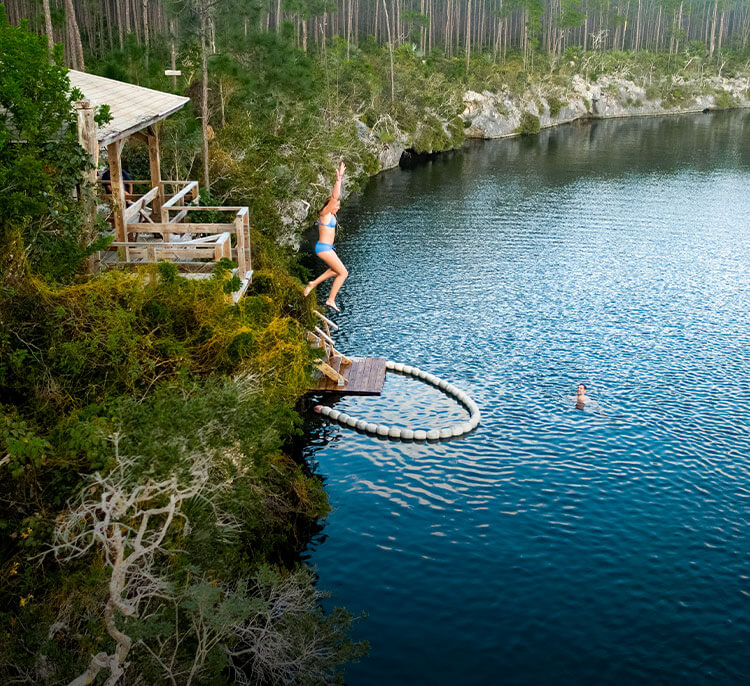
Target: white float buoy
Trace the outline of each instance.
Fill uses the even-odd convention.
[[[416,367],[392,361],[386,361],[386,369],[414,377],[437,388],[453,398],[469,412],[469,420],[460,422],[452,426],[441,429],[415,430],[382,424],[378,424],[355,418],[348,414],[326,406],[318,405],[313,408],[315,412],[321,414],[331,420],[369,434],[395,439],[423,441],[427,440],[434,441],[458,437],[473,431],[479,425],[481,418],[478,406],[467,393],[447,381]]]

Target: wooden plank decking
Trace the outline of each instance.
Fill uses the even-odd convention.
[[[348,380],[344,386],[338,386],[336,382],[322,375],[315,386],[309,390],[314,393],[325,393],[330,394],[367,396],[378,395],[382,394],[386,371],[386,358],[352,358],[352,365],[341,365],[339,357],[330,362],[331,366]]]

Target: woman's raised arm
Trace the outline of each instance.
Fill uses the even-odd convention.
[[[331,195],[331,199],[337,201],[340,199],[342,182],[343,175],[346,168],[344,162],[342,161],[339,166],[337,170],[337,180],[333,188]]]

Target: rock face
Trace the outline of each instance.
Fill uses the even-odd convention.
[[[297,198],[297,199],[285,201],[279,203],[279,214],[282,224],[282,230],[277,238],[277,242],[281,245],[290,247],[297,252],[300,247],[300,239],[298,227],[304,224],[310,210],[310,204],[303,199]]]
[[[520,94],[506,89],[499,92],[466,92],[463,99],[465,108],[462,114],[465,137],[488,139],[516,135],[524,115],[528,113],[538,118],[540,127],[547,128],[586,117],[607,118],[682,113],[730,107],[750,107],[750,78],[709,78],[699,82],[673,77],[668,83],[640,84],[622,77],[602,75],[594,82],[575,74],[564,86],[560,82],[531,84]],[[457,137],[451,135],[450,126],[460,126],[460,121],[445,122],[433,112],[425,111],[415,133],[409,134],[401,130],[394,118],[384,113],[372,127],[359,119],[353,120],[357,137],[377,163],[366,172],[370,174],[398,167],[405,150],[422,145],[428,152],[458,145]],[[305,199],[279,201],[278,210],[283,227],[276,241],[298,250],[300,243],[300,227],[315,220],[316,208],[312,208]],[[420,141],[419,133],[429,126],[442,128],[444,136],[438,137],[438,146],[427,147],[432,141]],[[351,161],[348,172],[356,176],[363,172],[362,164]],[[316,187],[326,188],[332,181],[320,176]]]
[[[462,116],[466,125],[466,137],[483,138],[497,138],[517,134],[523,113],[527,112],[539,118],[540,126],[544,128],[572,121],[586,116],[604,118],[683,113],[730,107],[750,107],[750,78],[710,78],[699,82],[675,78],[667,85],[647,86],[616,76],[600,76],[595,82],[587,81],[579,75],[574,75],[568,87],[537,85],[529,86],[519,97],[506,90],[499,93],[467,91],[464,96],[465,109]]]
[[[355,120],[356,133],[359,139],[378,160],[378,172],[397,167],[402,155],[408,144],[408,138],[399,129],[395,122],[387,118],[386,126],[382,130],[388,132],[387,136],[378,136],[376,132],[359,119]]]

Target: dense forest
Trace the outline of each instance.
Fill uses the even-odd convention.
[[[413,42],[424,55],[438,49],[448,56],[490,53],[495,59],[516,48],[525,54],[537,48],[558,55],[573,44],[583,49],[644,50],[677,52],[690,41],[703,41],[711,55],[725,47],[745,51],[750,35],[750,4],[745,0],[268,0],[220,0],[42,0],[8,0],[8,10],[11,23],[28,17],[34,29],[66,44],[66,64],[82,69],[84,57],[83,44],[98,58],[118,47],[123,50],[128,33],[148,51],[150,46],[166,38],[173,46],[179,39],[181,13],[190,6],[204,16],[207,39],[215,44],[216,15],[231,15],[234,26],[247,35],[252,29],[280,32],[285,21],[291,24],[297,46],[306,51],[313,45],[319,48],[336,35],[355,46],[370,38],[396,47],[405,42]]]

